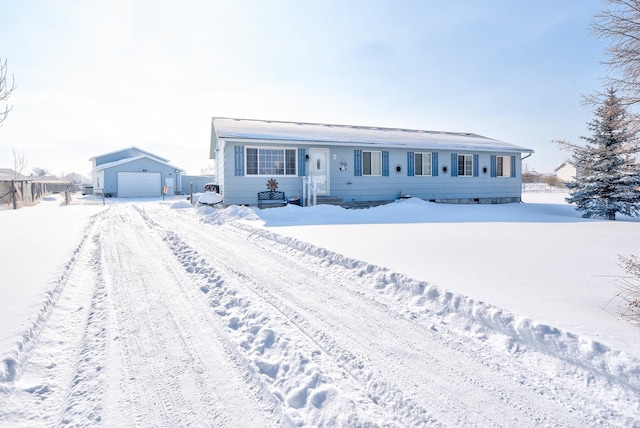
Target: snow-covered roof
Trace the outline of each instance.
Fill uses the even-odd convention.
[[[90,160],[91,160],[111,155],[122,152],[129,151],[131,150],[136,151],[142,154],[147,154],[150,158],[154,158],[162,162],[168,162],[168,159],[161,157],[147,151],[146,151],[134,146],[132,146],[127,148],[118,150],[111,152],[95,156],[89,159]]]
[[[497,140],[470,133],[443,132],[408,129],[345,125],[241,119],[214,117],[212,121],[215,139],[258,140],[265,142],[296,142],[317,143],[327,145],[345,145],[387,148],[397,147],[404,148],[421,148],[464,151],[469,151],[523,153],[532,153],[533,150]]]
[[[24,175],[17,173],[12,169],[4,168],[0,168],[0,181],[10,181],[14,180],[19,181],[26,181],[33,180],[33,177],[24,176]]]
[[[71,184],[70,180],[65,180],[51,175],[47,176],[39,176],[35,175],[27,176],[17,173],[13,169],[0,168],[0,181],[26,181],[39,183],[56,184]]]
[[[575,168],[576,167],[568,162],[563,162],[560,166],[554,169],[554,172],[556,172],[560,170],[565,167]]]
[[[95,167],[96,170],[104,170],[116,166],[124,164],[141,159],[147,158],[152,160],[163,164],[181,172],[184,172],[184,170],[168,163],[160,160],[154,156],[142,155],[133,157],[127,158],[112,162],[101,164]]]

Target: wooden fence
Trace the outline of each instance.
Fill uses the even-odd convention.
[[[39,199],[46,194],[46,182],[15,180],[9,181],[0,181],[0,206],[3,208],[8,208],[16,209],[26,205],[30,205],[35,203]]]

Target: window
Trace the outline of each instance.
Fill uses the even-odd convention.
[[[382,176],[382,152],[378,151],[362,151],[362,175],[377,176]]]
[[[419,176],[432,176],[432,153],[423,153],[415,152],[414,155],[414,175]]]
[[[457,175],[460,176],[469,176],[469,177],[473,176],[473,155],[467,154],[458,154],[458,162]]]
[[[292,175],[296,175],[296,149],[260,148],[246,148],[246,175],[268,175],[273,176]]]
[[[511,177],[511,160],[509,156],[496,156],[496,175],[499,177]]]

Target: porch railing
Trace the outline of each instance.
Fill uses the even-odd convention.
[[[302,206],[315,206],[317,203],[317,183],[315,183],[311,176],[302,177],[303,185]]]

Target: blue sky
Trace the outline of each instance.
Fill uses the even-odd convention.
[[[123,1],[27,0],[2,2],[0,9],[0,57],[8,60],[9,72],[14,74],[17,88],[10,100],[13,110],[0,129],[0,167],[13,167],[12,148],[20,149],[28,162],[27,171],[39,166],[57,174],[71,172],[90,174],[90,157],[134,145],[166,158],[189,173],[196,173],[213,162],[208,159],[211,116],[409,128],[442,131],[472,132],[536,150],[525,162],[527,168],[550,173],[569,155],[550,142],[556,138],[579,142],[579,137],[588,134],[585,124],[593,118],[590,109],[582,105],[582,96],[602,89],[604,42],[589,35],[588,25],[603,5],[599,0],[455,0],[446,1],[312,0]]]

